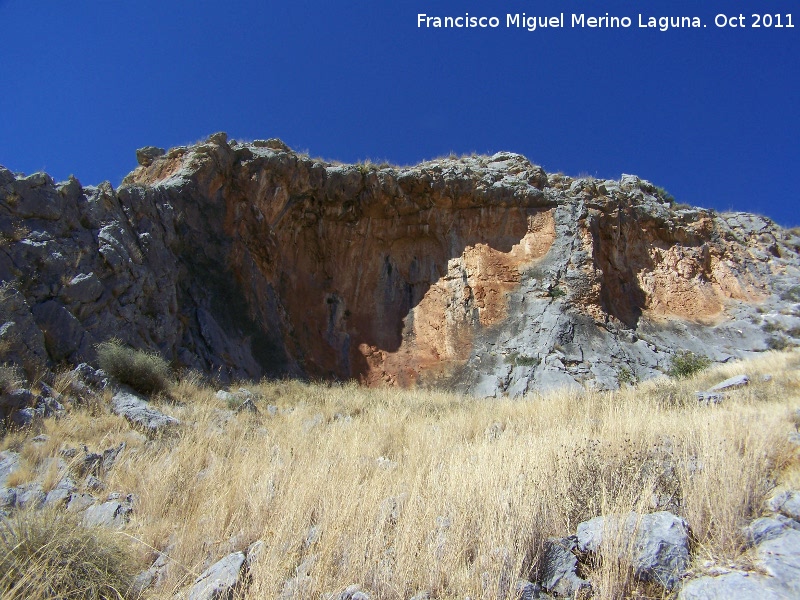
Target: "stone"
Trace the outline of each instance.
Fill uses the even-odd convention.
[[[104,291],[104,286],[96,274],[92,273],[85,274],[81,273],[73,277],[61,290],[61,295],[67,303],[71,303],[75,302],[82,303],[89,303],[98,300]]]
[[[740,375],[725,380],[708,389],[709,392],[717,392],[734,389],[748,385],[750,381],[749,377],[746,375]]]
[[[35,402],[35,397],[30,390],[20,388],[9,391],[0,397],[0,405],[8,412],[15,410],[33,406]]]
[[[16,488],[0,487],[0,508],[13,508],[16,504],[16,496],[17,492]]]
[[[685,520],[665,511],[646,514],[630,513],[626,516],[598,517],[579,524],[577,530],[577,539],[578,549],[582,552],[599,553],[605,540],[619,546],[617,550],[622,558],[630,552],[631,564],[636,576],[642,580],[658,583],[668,590],[674,589],[687,570],[690,562],[689,545],[689,527]]]
[[[95,497],[89,494],[72,494],[69,499],[67,505],[67,511],[73,513],[86,511],[89,508],[94,505],[96,501]]]
[[[40,508],[44,506],[46,501],[46,496],[40,483],[35,482],[16,487],[16,506],[23,509],[28,508]]]
[[[542,588],[537,584],[520,578],[515,584],[513,589],[512,598],[515,600],[536,600],[541,597],[540,595]]]
[[[49,354],[54,361],[72,360],[77,358],[76,352],[80,349],[85,332],[79,320],[66,308],[56,300],[49,300],[33,307],[32,312],[38,326],[44,334],[45,345]]]
[[[45,506],[58,505],[66,506],[70,499],[73,493],[77,492],[77,484],[69,477],[64,477],[53,489],[46,494],[46,497],[44,502]]]
[[[366,593],[361,590],[360,586],[354,584],[349,586],[343,591],[330,600],[370,600],[370,596]]]
[[[133,425],[151,433],[158,433],[180,424],[179,420],[153,409],[146,400],[131,390],[121,390],[113,395],[111,402],[113,412],[124,417]]]
[[[724,397],[722,393],[712,392],[705,392],[699,391],[695,392],[695,396],[698,402],[699,403],[707,406],[712,405],[716,405],[721,403]]]
[[[231,598],[241,584],[245,554],[239,550],[226,556],[207,569],[196,579],[189,591],[188,600],[225,600]]]
[[[789,590],[794,598],[800,598],[800,530],[788,528],[778,535],[761,542],[756,548],[758,559],[757,565],[765,572],[773,577],[776,583]]]
[[[84,482],[85,489],[92,491],[101,491],[105,489],[105,484],[92,474],[88,474]]]
[[[793,529],[800,530],[800,522],[779,514],[769,517],[762,517],[757,519],[752,522],[744,529],[750,544],[754,546],[766,541],[782,535],[786,529]]]
[[[539,581],[544,589],[559,596],[573,597],[582,589],[590,587],[590,583],[577,575],[578,560],[574,553],[577,547],[577,538],[573,536],[565,538],[550,538],[545,542],[543,558],[539,567]]]
[[[154,160],[166,154],[166,150],[165,149],[152,146],[147,146],[136,150],[136,156],[138,164],[146,167],[151,165]]]
[[[127,499],[122,501],[116,500],[110,500],[98,505],[94,505],[87,508],[84,514],[83,523],[87,526],[102,526],[116,528],[122,527],[129,521],[132,510],[132,503]]]
[[[800,491],[796,490],[782,490],[770,498],[767,502],[768,509],[774,512],[780,513],[792,519],[800,521]]]
[[[754,573],[736,571],[716,577],[705,576],[691,580],[682,587],[678,595],[678,600],[788,600],[792,597],[786,594],[787,590],[783,590],[773,582],[771,578]]]
[[[12,413],[11,418],[12,423],[19,428],[29,427],[36,420],[37,414],[34,408],[29,407],[18,410]]]
[[[3,450],[0,454],[0,487],[5,486],[9,475],[18,469],[20,465],[20,461],[19,454],[11,450]]]

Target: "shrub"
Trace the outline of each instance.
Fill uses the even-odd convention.
[[[769,349],[779,351],[785,350],[790,348],[794,346],[794,345],[791,341],[784,337],[779,335],[772,335],[767,340],[767,345]]]
[[[655,186],[656,193],[661,199],[670,203],[672,206],[676,201],[673,195],[664,188],[660,186]]]
[[[796,285],[784,291],[780,295],[781,299],[786,301],[793,302],[800,302],[800,285]]]
[[[131,585],[138,566],[128,547],[124,546],[119,535],[105,529],[82,527],[74,515],[60,511],[37,510],[16,512],[11,518],[0,521],[0,596],[6,600],[35,600],[49,598],[63,598],[92,600],[133,598]]]
[[[540,362],[540,358],[524,355],[517,352],[513,352],[505,356],[505,362],[516,366],[538,366]]]
[[[126,384],[145,395],[164,391],[168,388],[170,380],[170,370],[166,362],[157,354],[133,349],[123,345],[119,339],[112,339],[97,345],[98,364],[107,374],[121,383]]]
[[[618,383],[621,385],[625,384],[628,385],[633,385],[636,381],[635,377],[631,370],[626,367],[622,367],[619,372],[618,377]]]
[[[681,378],[685,378],[705,369],[710,366],[711,360],[705,356],[696,354],[690,351],[678,351],[672,358],[670,367],[667,374],[672,377]]]
[[[548,292],[549,296],[555,299],[562,297],[566,295],[566,291],[557,286],[553,286]]]

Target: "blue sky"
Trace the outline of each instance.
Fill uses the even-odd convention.
[[[113,2],[0,0],[3,39],[0,49],[0,165],[26,173],[44,169],[60,180],[73,173],[86,185],[108,179],[115,185],[136,166],[135,149],[145,145],[172,146],[191,143],[221,129],[237,140],[280,137],[292,147],[323,158],[353,161],[368,158],[406,164],[449,153],[517,151],[550,171],[611,177],[633,172],[666,188],[680,201],[723,210],[745,210],[767,215],[785,226],[800,226],[800,6],[795,0],[536,0],[268,1],[211,2],[202,0]],[[493,29],[418,29],[416,14],[498,16],[503,26]],[[566,15],[566,28],[532,31],[505,28],[505,14]],[[638,14],[645,16],[699,16],[706,28],[661,31],[638,27]],[[630,16],[634,24],[628,29],[582,29],[569,27],[570,14]],[[795,28],[752,28],[752,13],[791,14]],[[714,23],[716,14],[745,15],[746,28],[717,28]]]

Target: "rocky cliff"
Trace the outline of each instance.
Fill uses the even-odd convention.
[[[158,351],[176,367],[211,372],[222,379],[291,376],[330,379],[356,378],[368,384],[444,386],[483,396],[512,394],[561,385],[615,388],[623,380],[648,378],[666,370],[675,350],[689,349],[719,362],[800,341],[800,235],[759,216],[671,206],[650,183],[628,174],[616,181],[548,174],[518,154],[438,159],[407,168],[332,164],[293,152],[278,140],[237,143],[218,133],[203,143],[168,151],[148,147],[138,152],[139,165],[116,191],[108,184],[84,187],[74,178],[57,184],[43,172],[25,177],[0,169],[0,361],[19,363],[30,373],[64,363],[93,362],[95,344],[114,336],[135,347]]]

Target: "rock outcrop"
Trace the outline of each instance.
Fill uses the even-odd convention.
[[[139,165],[116,191],[108,183],[84,187],[74,178],[57,184],[43,172],[25,177],[0,169],[0,361],[21,365],[29,374],[60,363],[94,362],[96,344],[113,336],[134,347],[158,352],[176,367],[196,369],[226,379],[286,376],[360,380],[368,384],[443,386],[483,396],[514,395],[560,385],[617,388],[621,374],[641,380],[662,373],[675,349],[688,349],[719,362],[800,341],[800,236],[756,215],[671,207],[650,183],[626,174],[618,181],[549,175],[517,153],[438,159],[407,168],[331,164],[293,152],[278,140],[237,143],[218,133],[201,144],[167,151],[149,147],[138,152]]]

